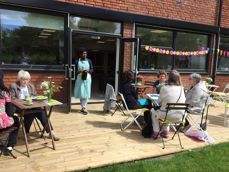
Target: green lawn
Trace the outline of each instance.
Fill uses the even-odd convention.
[[[221,144],[213,145],[202,148],[189,151],[182,152],[177,154],[170,158],[152,159],[133,162],[115,165],[110,166],[102,168],[87,170],[89,172],[151,172],[155,171],[162,172],[168,172],[172,171],[177,172],[229,172],[229,143],[223,143]]]

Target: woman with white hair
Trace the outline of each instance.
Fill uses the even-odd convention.
[[[37,94],[36,90],[33,84],[31,82],[30,84],[31,76],[28,71],[20,70],[18,73],[17,80],[15,83],[11,84],[10,88],[10,92],[12,99],[25,99],[27,95],[28,96],[36,96]],[[39,111],[41,112],[33,113],[29,114],[24,116],[24,122],[25,130],[28,134],[30,129],[30,128],[35,117],[39,119],[43,126],[45,127],[47,123],[47,117],[43,111]],[[48,133],[52,132],[55,141],[58,141],[59,139],[54,133],[52,129],[53,128],[46,127],[46,132]]]
[[[186,103],[189,104],[190,104],[190,112],[197,113],[201,113],[206,100],[208,96],[208,92],[206,87],[201,81],[201,75],[196,73],[194,73],[190,75],[189,79],[190,85],[190,89],[187,93],[186,98]]]

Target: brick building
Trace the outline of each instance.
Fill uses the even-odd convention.
[[[93,75],[93,96],[97,99],[103,97],[105,83],[109,82],[118,88],[119,72],[126,70],[133,70],[137,69],[140,74],[144,76],[144,81],[154,81],[156,78],[156,72],[160,69],[168,70],[177,69],[181,72],[184,85],[187,87],[188,75],[193,72],[197,72],[204,76],[210,76],[214,78],[216,83],[222,89],[226,83],[229,83],[229,15],[227,12],[229,8],[229,0],[211,0],[207,1],[201,0],[109,0],[32,0],[28,1],[24,0],[19,1],[15,0],[0,0],[0,29],[1,33],[0,52],[1,68],[4,72],[6,85],[8,85],[16,80],[16,74],[19,69],[29,70],[32,75],[32,81],[38,86],[41,81],[46,80],[48,76],[53,76],[54,81],[63,85],[65,89],[56,97],[71,105],[72,88],[74,87],[74,75],[72,74],[74,70],[74,61],[77,57],[79,48],[83,47],[87,49],[89,57],[93,62],[95,67],[95,71]],[[149,52],[147,47],[151,47],[155,50]],[[199,53],[199,51],[207,51],[207,53]],[[29,60],[24,63],[23,58]],[[170,53],[171,51],[175,51],[176,54]],[[199,54],[192,54],[197,51]]]

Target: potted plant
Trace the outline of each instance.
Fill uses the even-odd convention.
[[[142,85],[143,77],[141,75],[137,75],[136,78],[136,84],[138,85]]]
[[[206,86],[212,83],[213,81],[211,77],[207,77],[206,76],[205,81]]]
[[[46,97],[47,95],[48,101],[49,102],[50,102],[52,98],[52,95],[55,93],[60,92],[61,87],[62,88],[60,85],[56,85],[55,82],[52,81],[52,77],[48,77],[49,81],[43,81],[41,84],[41,88],[43,91],[43,93]]]

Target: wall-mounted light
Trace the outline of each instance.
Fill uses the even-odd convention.
[[[182,5],[183,4],[183,0],[176,0],[176,5]]]

